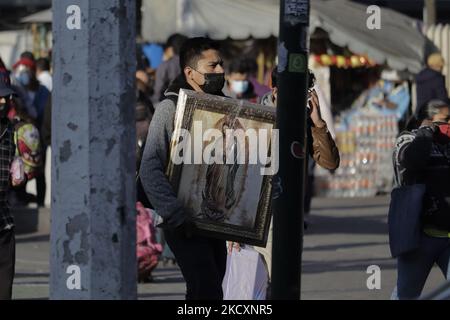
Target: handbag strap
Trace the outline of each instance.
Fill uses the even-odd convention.
[[[446,152],[445,151],[447,150],[443,150],[439,144],[435,144],[437,148],[447,161],[450,166],[450,158],[448,157]],[[447,149],[449,148],[447,144]]]
[[[403,178],[402,180],[398,171],[397,160],[395,157],[393,162],[394,172],[394,178],[397,185],[398,186],[403,186],[404,184]]]

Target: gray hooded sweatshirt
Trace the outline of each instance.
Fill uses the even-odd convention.
[[[164,220],[160,227],[173,229],[184,223],[186,216],[182,203],[178,200],[175,192],[166,175],[166,169],[169,162],[170,150],[170,143],[174,129],[174,121],[179,90],[184,89],[194,90],[186,81],[181,74],[171,84],[165,93],[166,98],[157,105],[150,125],[143,155],[139,174],[140,174],[142,185],[149,200],[153,206],[156,212]],[[217,95],[223,95],[221,92]]]

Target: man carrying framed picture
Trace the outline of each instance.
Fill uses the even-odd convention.
[[[180,65],[182,73],[170,86],[165,93],[165,99],[157,105],[150,127],[140,170],[140,175],[144,190],[159,216],[163,217],[163,223],[159,226],[163,228],[166,241],[173,252],[182,272],[187,287],[186,300],[197,300],[208,299],[223,300],[222,282],[225,272],[227,255],[225,241],[192,234],[188,214],[176,194],[165,173],[169,160],[170,143],[174,127],[174,120],[179,90],[184,89],[192,90],[197,92],[223,96],[222,90],[225,82],[223,64],[217,43],[207,38],[191,38],[186,41],[180,51]]]

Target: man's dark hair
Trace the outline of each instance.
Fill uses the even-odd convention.
[[[33,53],[29,51],[27,51],[23,52],[20,56],[20,58],[25,58],[30,60],[34,62],[35,60],[36,62],[35,57]]]
[[[39,58],[36,62],[36,68],[43,71],[50,71],[50,63],[49,59],[45,58]]]
[[[244,58],[244,63],[246,64],[247,72],[250,75],[254,76],[257,74],[258,70],[258,65],[255,59],[250,57],[246,57],[248,58]]]
[[[230,64],[228,68],[228,72],[229,74],[234,73],[246,74],[249,73],[249,70],[247,61],[244,59],[234,59]]]
[[[200,37],[195,38],[191,38],[187,40],[182,46],[180,50],[180,66],[183,71],[185,67],[189,66],[196,69],[198,61],[202,58],[203,52],[211,49],[219,51],[220,47],[218,43],[208,38]]]
[[[188,39],[187,37],[181,34],[176,33],[176,34],[171,35],[168,39],[165,46],[167,48],[172,47],[175,54],[178,55],[180,54],[180,50],[185,41]]]

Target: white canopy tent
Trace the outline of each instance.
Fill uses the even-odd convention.
[[[21,19],[22,24],[23,23],[51,23],[52,21],[52,8],[45,10],[32,14]]]
[[[278,32],[278,11],[279,1],[269,0],[143,0],[142,34],[144,39],[153,42],[165,42],[170,35],[177,32],[190,36],[202,36],[206,35],[214,39],[221,40],[228,38],[239,40],[251,37],[258,38],[266,38],[272,35],[276,36]]]
[[[239,40],[251,37],[256,38],[265,38],[278,35],[279,21],[279,0],[143,0],[143,9],[142,33],[145,40],[153,42],[165,42],[170,35],[177,32],[190,36],[208,36],[214,39],[221,40],[228,38]],[[369,16],[366,6],[346,0],[312,0],[311,16],[310,20],[311,32],[319,27],[327,31],[332,42],[339,46],[346,47],[358,54],[366,54],[379,64],[386,64],[397,70],[408,70],[416,74],[422,67],[429,42],[419,29],[419,21],[389,9],[381,8],[381,30],[369,30],[366,23]]]
[[[170,35],[177,32],[190,36],[207,36],[219,40],[230,38],[237,40],[252,38],[261,39],[278,35],[279,23],[279,0],[143,0],[142,36],[146,41],[164,43]],[[348,0],[311,0],[311,16],[310,20],[311,32],[319,27],[328,32],[331,41],[337,45],[348,48],[358,54],[366,54],[379,64],[386,64],[396,70],[408,70],[413,73],[419,72],[423,65],[427,51],[432,48],[431,42],[422,33],[419,27],[419,21],[387,8],[381,8],[381,30],[369,30],[366,24],[368,16],[367,6],[352,2]],[[30,23],[42,23],[51,22],[53,12],[49,9],[24,18],[21,22]]]

